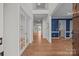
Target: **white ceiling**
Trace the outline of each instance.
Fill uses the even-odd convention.
[[[34,19],[34,22],[37,23],[41,23],[43,21],[41,20],[45,20],[43,19],[47,17],[47,14],[35,14],[33,15]]]
[[[69,17],[69,18],[73,16],[68,14],[68,13],[72,13],[72,3],[61,3],[63,4],[59,3],[62,4],[60,6],[58,5],[55,10],[52,16],[63,17]]]

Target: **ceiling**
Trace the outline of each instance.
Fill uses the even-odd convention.
[[[47,14],[35,14],[33,15],[34,17],[34,22],[37,23],[42,23],[42,20],[45,20],[43,19],[47,17]]]
[[[61,18],[65,17],[64,18],[68,17],[66,18],[71,18],[73,16],[70,14],[69,16],[69,13],[73,13],[72,12],[72,3],[59,3],[56,7],[53,14],[52,15],[52,16]],[[44,20],[47,16],[47,14],[33,14],[33,16],[35,24],[37,23],[41,23],[43,19]]]
[[[46,9],[46,3],[35,3],[36,9]]]
[[[70,17],[69,18],[73,16],[70,14],[70,15],[68,14],[73,12],[72,11],[72,3],[61,3],[63,4],[59,3],[62,4],[60,6],[58,5],[55,10],[52,16],[56,16],[60,18],[61,17],[68,17],[66,18]]]

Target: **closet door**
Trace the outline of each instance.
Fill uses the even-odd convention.
[[[79,4],[77,3],[78,4],[74,3],[73,6],[73,14],[74,12],[73,17],[73,55],[79,55]],[[75,12],[76,12],[76,13],[75,14]]]

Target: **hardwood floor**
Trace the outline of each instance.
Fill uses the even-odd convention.
[[[46,40],[48,39],[44,39],[41,37],[40,39],[41,34],[39,33],[40,34],[34,33],[34,39],[33,43],[28,46],[23,53],[22,56],[68,56],[72,55],[72,40],[56,39],[54,39],[53,38],[52,43],[50,43]]]

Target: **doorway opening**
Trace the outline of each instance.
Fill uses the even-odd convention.
[[[44,31],[46,26],[43,25],[44,21],[48,21],[45,19],[47,18],[47,14],[34,14],[33,17],[33,41],[37,41],[37,42],[41,43],[43,38],[44,38]]]

